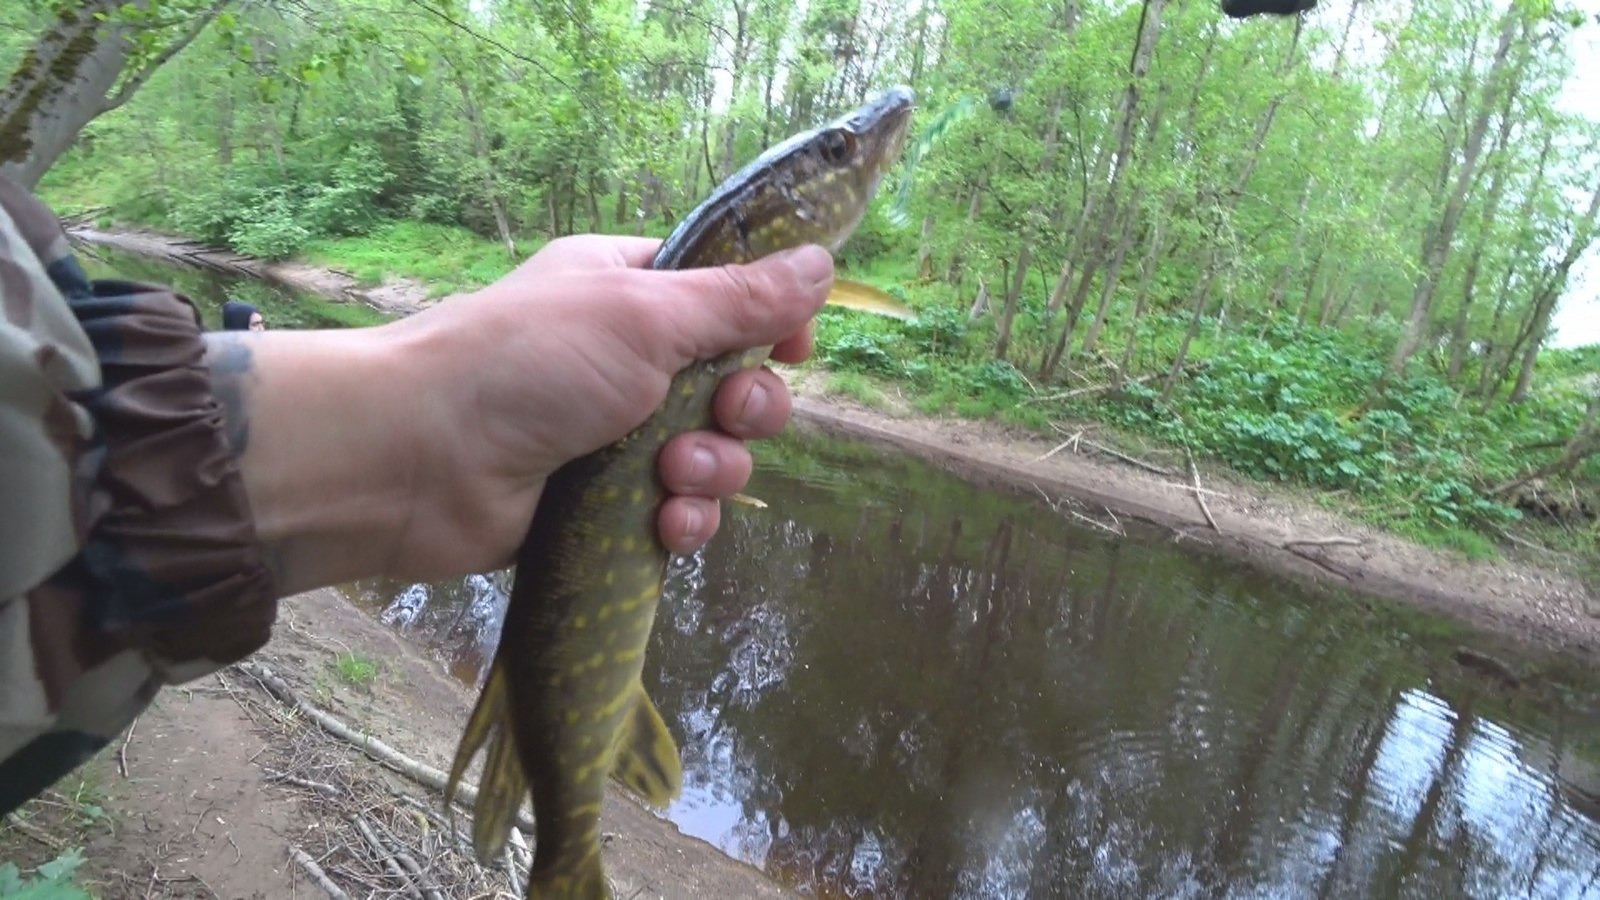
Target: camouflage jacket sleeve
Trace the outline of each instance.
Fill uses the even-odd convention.
[[[0,814],[11,810],[81,764],[130,724],[161,685],[193,679],[239,659],[265,643],[276,614],[276,589],[258,544],[241,477],[224,435],[222,411],[211,395],[198,316],[190,301],[172,291],[131,282],[91,281],[71,254],[60,223],[44,205],[13,183],[0,177],[0,496]]]

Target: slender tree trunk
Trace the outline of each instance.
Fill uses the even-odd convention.
[[[498,234],[512,261],[517,261],[518,256],[511,230],[505,202],[496,185],[493,161],[479,110],[465,76],[458,71],[455,79],[480,172],[480,187],[493,216]],[[547,188],[552,218],[552,235],[559,235],[559,217],[556,213],[554,178]]]
[[[1497,107],[1500,89],[1516,91],[1515,78],[1506,83],[1503,75],[1511,46],[1516,38],[1522,21],[1519,9],[1514,6],[1503,15],[1499,40],[1485,85],[1485,93],[1462,148],[1462,162],[1436,225],[1429,229],[1423,248],[1420,269],[1403,333],[1392,354],[1385,377],[1375,387],[1375,393],[1381,393],[1388,380],[1399,376],[1423,339],[1432,303],[1454,240],[1470,187],[1473,182],[1491,117]]]
[[[1573,233],[1562,258],[1539,287],[1528,320],[1510,354],[1515,357],[1517,346],[1521,347],[1522,357],[1519,375],[1508,402],[1518,403],[1525,399],[1531,384],[1537,356],[1546,337],[1555,308],[1568,283],[1571,270],[1593,241],[1597,217],[1600,213],[1600,185],[1596,186],[1584,215],[1575,225]]]
[[[1094,207],[1097,196],[1106,209],[1094,229],[1100,237],[1085,246],[1077,274],[1078,283],[1071,310],[1066,317],[1054,347],[1046,356],[1039,373],[1042,380],[1049,381],[1065,354],[1100,261],[1102,245],[1115,220],[1116,205],[1115,197],[1132,155],[1142,87],[1154,56],[1165,0],[1144,0],[1118,119],[1116,151],[1109,181],[1102,190],[1091,191],[1082,221],[1086,223],[1094,220]]]
[[[1139,327],[1149,294],[1150,287],[1162,247],[1164,216],[1157,216],[1153,225],[1150,243],[1141,267],[1140,281],[1136,289],[1134,310],[1129,322],[1128,333],[1121,359],[1114,375],[1113,386],[1119,389],[1128,377],[1137,342]]]

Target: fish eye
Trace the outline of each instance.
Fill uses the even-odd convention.
[[[853,153],[855,141],[854,136],[844,129],[836,129],[825,134],[821,143],[821,151],[824,158],[829,162],[835,164],[841,164],[847,161]]]

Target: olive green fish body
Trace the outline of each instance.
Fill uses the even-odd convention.
[[[761,366],[772,348],[763,346],[693,363],[672,378],[667,398],[645,423],[621,440],[564,466],[549,478],[517,560],[517,572],[491,673],[462,737],[446,793],[450,794],[479,748],[489,748],[473,821],[475,850],[486,862],[500,854],[523,797],[531,793],[536,825],[535,854],[526,895],[530,898],[610,898],[600,859],[600,815],[607,779],[615,777],[654,805],[666,805],[681,789],[681,766],[676,745],[640,682],[644,657],[663,588],[668,552],[658,538],[657,517],[666,495],[656,471],[663,444],[680,433],[713,427],[712,400],[719,383],[736,370]],[[911,106],[910,91],[896,88],[840,120],[777,145],[731,178],[679,225],[658,251],[653,268],[676,269],[749,261],[812,241],[836,248],[857,227],[882,177],[901,150]]]

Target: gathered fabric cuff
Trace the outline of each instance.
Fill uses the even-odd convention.
[[[57,261],[51,276],[61,285],[101,364],[102,384],[70,397],[92,415],[101,457],[89,493],[88,528],[81,551],[82,575],[94,584],[78,633],[108,654],[127,647],[142,650],[168,680],[185,680],[245,657],[268,641],[277,610],[277,587],[257,536],[240,469],[227,440],[225,415],[212,393],[200,318],[189,299],[168,289],[126,281],[89,281],[71,256]]]

